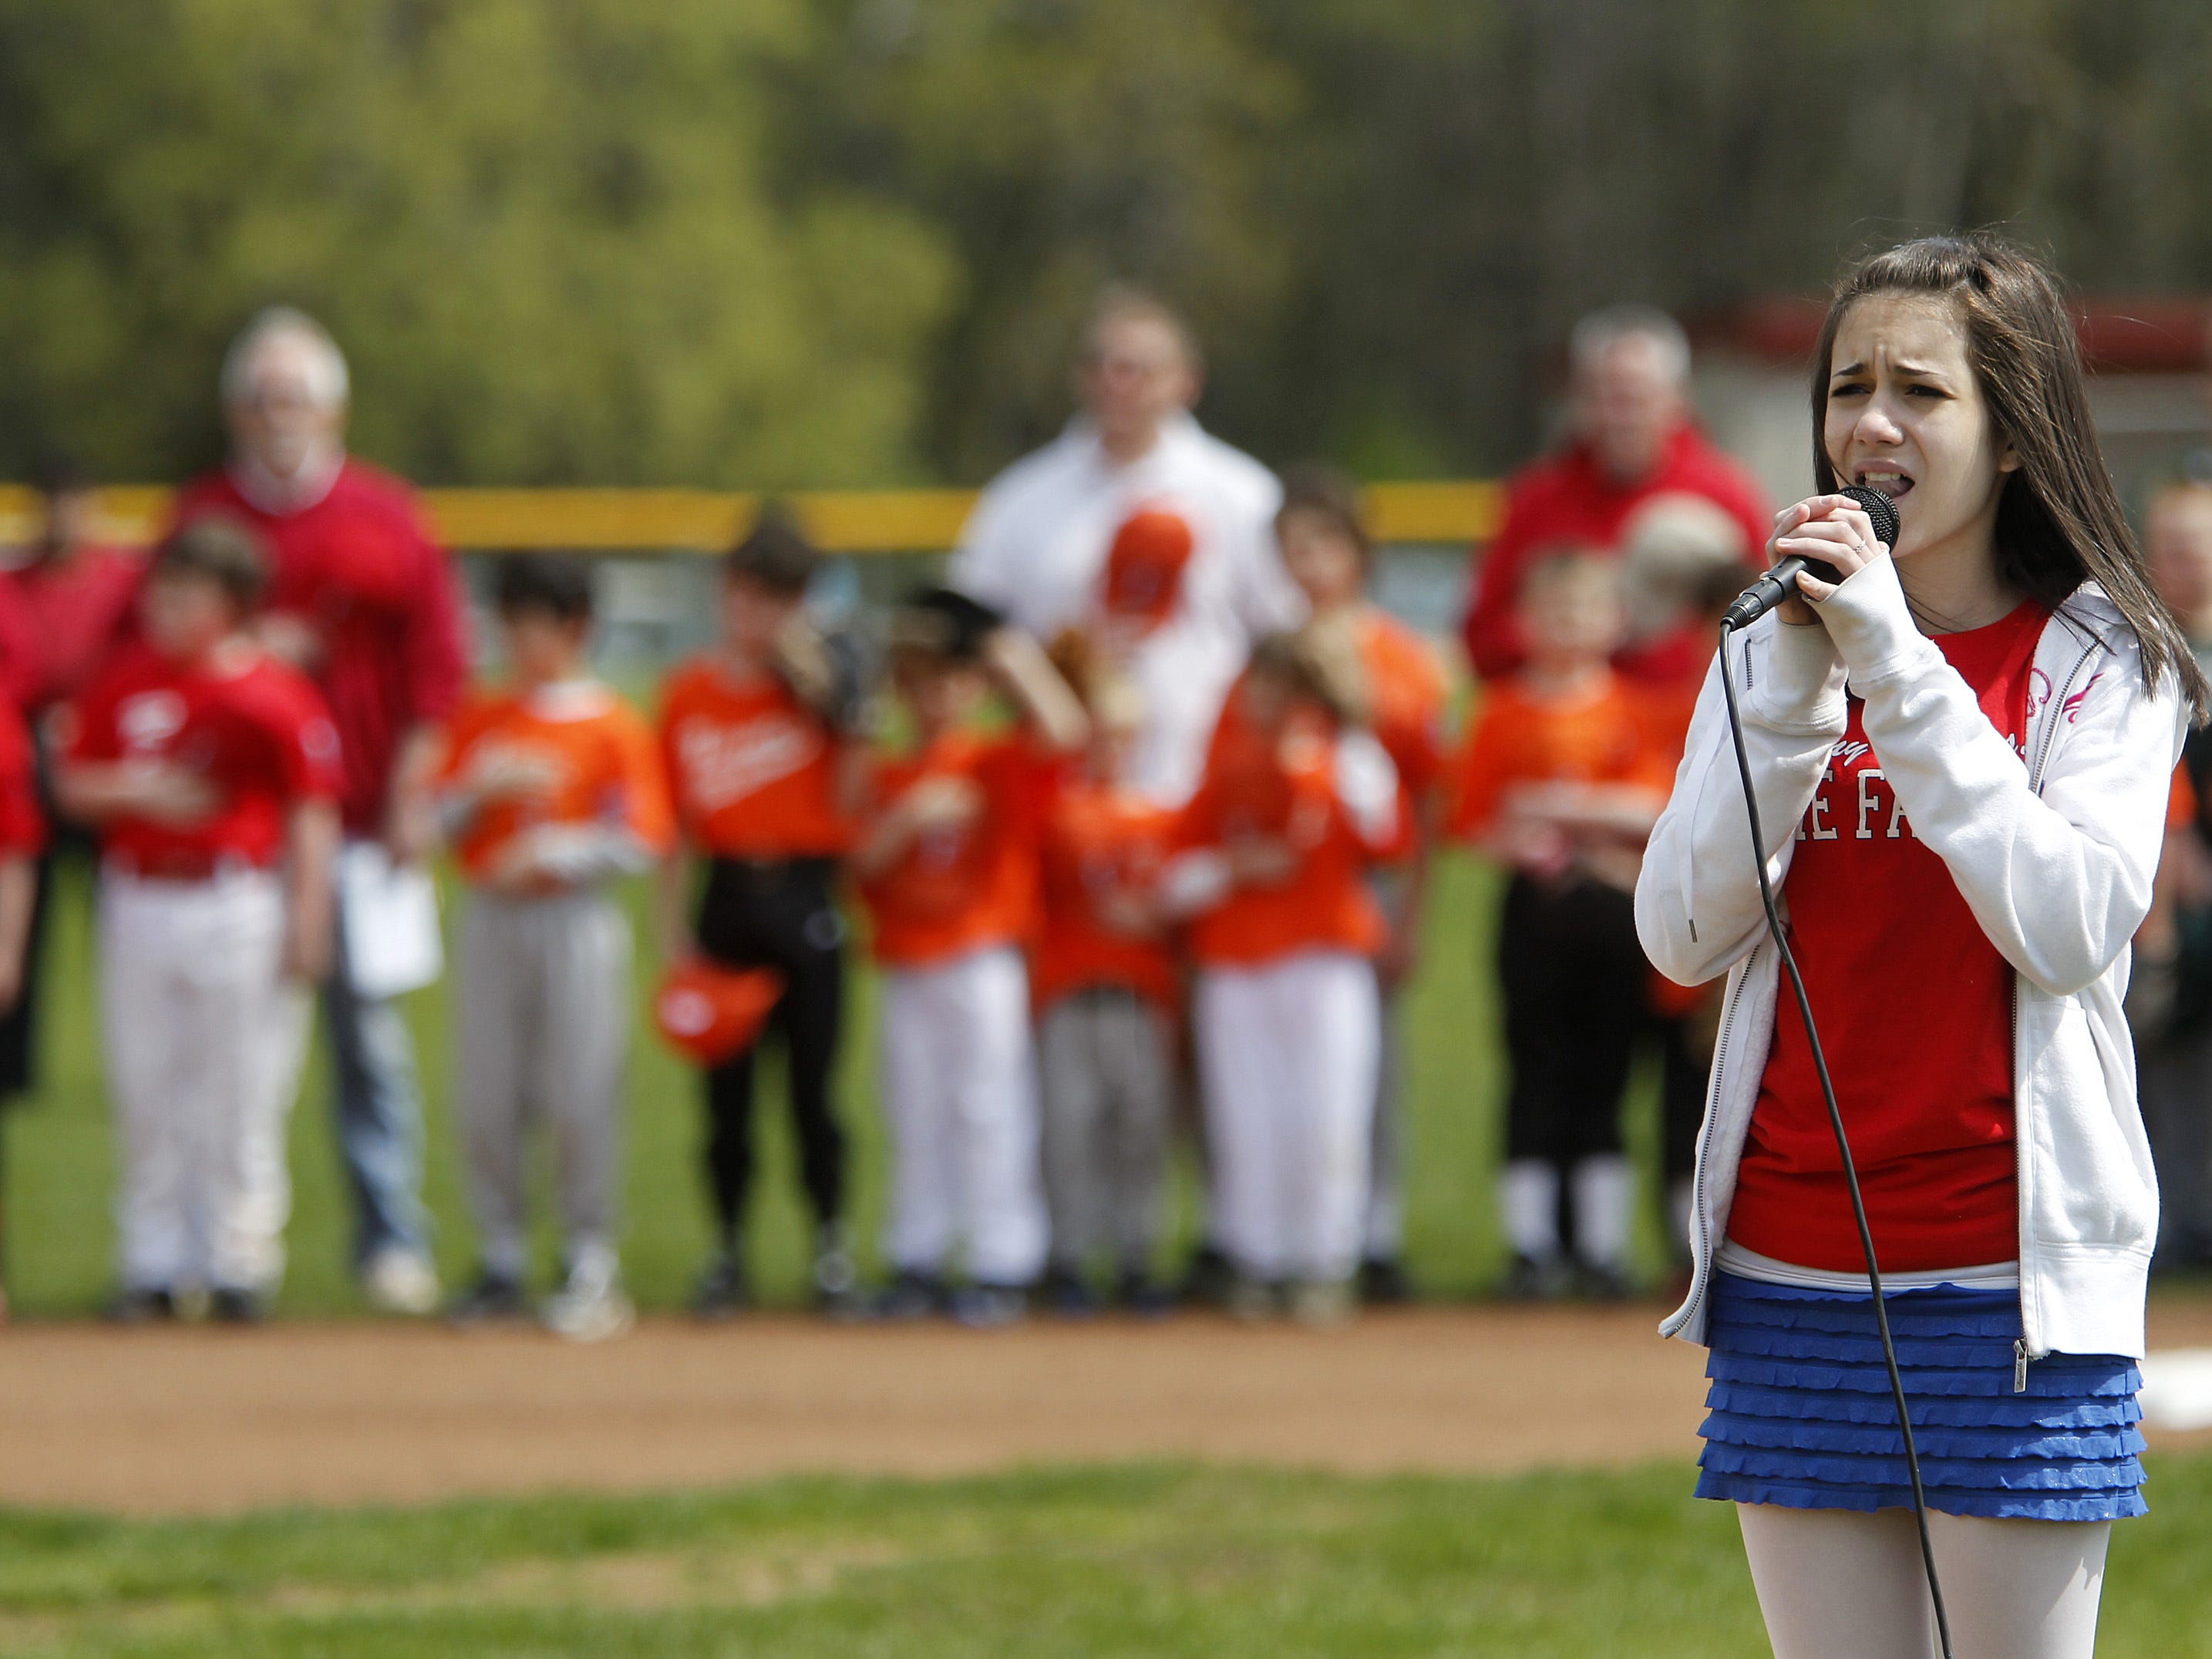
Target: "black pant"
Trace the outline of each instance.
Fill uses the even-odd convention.
[[[1653,1024],[1659,1042],[1662,1068],[1661,1121],[1661,1165],[1663,1180],[1669,1184],[1694,1174],[1696,1139],[1701,1126],[1710,1075],[1711,1049],[1698,1050],[1709,1040],[1710,1027],[1692,1017],[1653,1016]]]
[[[1586,1158],[1622,1152],[1621,1105],[1634,1045],[1644,1020],[1645,961],[1635,934],[1632,896],[1591,879],[1554,887],[1516,875],[1506,892],[1498,939],[1498,963],[1511,1080],[1507,1108],[1507,1159],[1544,1159],[1565,1170]]]
[[[846,1141],[829,1098],[842,1013],[844,927],[832,891],[836,865],[829,859],[758,863],[716,860],[711,866],[696,927],[700,947],[714,961],[733,967],[772,966],[784,976],[786,991],[770,1016],[769,1027],[785,1044],[791,1109],[799,1152],[802,1181],[818,1224],[835,1222],[843,1213]],[[706,1160],[711,1193],[725,1239],[733,1246],[739,1238],[753,1168],[754,1051],[750,1048],[706,1073],[705,1093],[708,1120]]]

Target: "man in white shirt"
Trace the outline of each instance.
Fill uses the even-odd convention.
[[[1186,325],[1168,306],[1133,290],[1112,289],[1102,300],[1088,324],[1075,383],[1083,408],[1057,440],[1008,468],[982,492],[948,569],[951,585],[994,607],[1041,641],[1095,619],[1102,569],[1117,528],[1139,507],[1165,507],[1189,523],[1194,542],[1173,608],[1133,646],[1126,667],[1145,695],[1148,717],[1133,765],[1136,785],[1164,805],[1179,805],[1193,791],[1224,699],[1255,639],[1302,620],[1304,604],[1279,564],[1272,530],[1280,486],[1264,465],[1204,432],[1189,412],[1201,386],[1201,364]]]

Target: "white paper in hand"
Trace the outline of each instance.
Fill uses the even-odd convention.
[[[419,865],[395,866],[381,843],[356,841],[344,846],[337,863],[337,886],[348,976],[356,996],[377,1001],[434,983],[442,974],[443,953],[435,887],[427,870]]]

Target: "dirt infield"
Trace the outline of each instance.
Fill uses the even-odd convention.
[[[1177,1457],[1262,1462],[1341,1470],[1490,1472],[1692,1456],[1702,1385],[1699,1352],[1654,1338],[1652,1309],[1427,1310],[1370,1317],[1341,1332],[1245,1328],[1195,1316],[1150,1326],[1036,1324],[988,1334],[942,1328],[842,1328],[771,1316],[713,1328],[659,1320],[618,1343],[578,1349],[525,1330],[469,1334],[374,1322],[149,1331],[33,1323],[0,1332],[0,1401],[5,1401],[0,1503],[165,1514],[222,1512],[280,1504],[412,1503],[447,1497],[556,1489],[623,1491],[719,1484],[800,1470],[927,1475],[987,1471],[1023,1462]],[[2212,1304],[2154,1308],[2156,1346],[2212,1344]]]

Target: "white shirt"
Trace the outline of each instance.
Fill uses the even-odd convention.
[[[1000,610],[1040,641],[1091,619],[1108,550],[1121,523],[1139,506],[1165,506],[1188,520],[1194,543],[1175,611],[1138,645],[1127,665],[1146,700],[1147,720],[1134,761],[1134,786],[1163,805],[1179,805],[1194,791],[1219,709],[1255,638],[1301,621],[1304,601],[1280,564],[1272,530],[1280,484],[1261,464],[1208,434],[1186,413],[1164,422],[1152,448],[1127,465],[1107,456],[1088,417],[1077,416],[1054,441],[1009,467],[985,489],[971,514],[948,568],[951,585]]]

